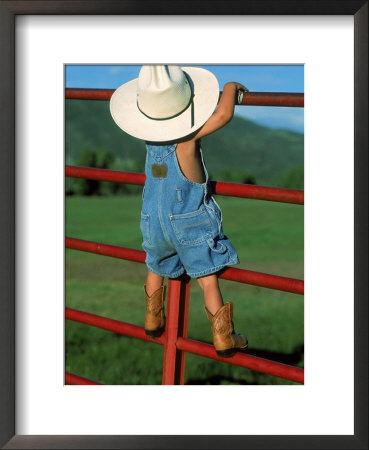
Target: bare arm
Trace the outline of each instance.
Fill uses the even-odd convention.
[[[193,137],[192,140],[196,140],[210,134],[219,129],[225,125],[232,119],[234,111],[235,103],[236,90],[249,91],[246,87],[239,83],[230,82],[225,84],[222,95],[218,104],[218,108],[215,112],[200,129]]]

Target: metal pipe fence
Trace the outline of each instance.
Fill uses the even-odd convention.
[[[123,335],[164,346],[162,385],[184,384],[186,353],[190,353],[300,383],[304,383],[304,369],[265,359],[240,351],[230,358],[220,358],[212,345],[187,338],[187,328],[191,280],[185,275],[177,279],[170,279],[168,283],[167,316],[165,330],[162,336],[154,339],[146,335],[143,327],[69,308],[64,311],[66,319],[107,330]],[[213,194],[223,195],[303,205],[304,201],[303,191],[213,181],[211,185]],[[226,268],[218,277],[228,280],[303,295],[305,283],[301,280],[235,268]],[[102,243],[66,237],[66,248],[127,260],[139,263],[145,263],[145,255],[144,251]],[[140,173],[123,172],[85,167],[66,166],[65,173],[66,177],[72,177],[140,185],[145,184],[145,175]],[[242,105],[258,105],[300,107],[304,107],[304,95],[291,93],[257,93],[245,93]],[[114,90],[88,89],[65,89],[65,99],[102,100],[109,100]],[[99,385],[100,383],[69,373],[65,373],[65,384],[92,385]]]

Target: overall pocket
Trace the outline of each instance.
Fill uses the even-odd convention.
[[[179,242],[183,245],[196,245],[205,241],[212,236],[212,225],[208,213],[203,206],[199,210],[192,212],[174,215],[169,215],[173,230]]]
[[[141,216],[140,227],[143,239],[143,244],[147,244],[150,245],[151,243],[150,230],[150,216],[141,212]]]

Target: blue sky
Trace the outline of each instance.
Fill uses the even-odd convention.
[[[260,92],[291,92],[304,93],[304,65],[197,65],[213,72],[217,78],[221,89],[227,81],[236,81],[242,83],[251,91]],[[115,89],[126,82],[137,77],[141,66],[127,65],[66,65],[66,88],[86,88]],[[252,120],[262,125],[272,128],[281,128],[303,133],[304,129],[304,108],[244,106],[238,106],[234,109],[236,115]]]

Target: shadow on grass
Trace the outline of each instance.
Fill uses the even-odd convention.
[[[302,359],[304,355],[304,344],[295,348],[293,352],[288,354],[279,352],[274,352],[266,350],[249,349],[244,352],[249,355],[278,362],[285,364],[292,365],[297,365]]]
[[[292,353],[273,352],[268,350],[247,348],[243,350],[239,350],[240,353],[243,353],[248,355],[270,360],[274,362],[279,362],[283,364],[296,365],[303,359],[304,355],[304,344],[303,344],[296,347]],[[211,345],[213,344],[209,341],[202,341]]]
[[[227,384],[248,385],[253,385],[256,383],[249,383],[242,379],[238,379],[231,377],[229,377],[218,375],[215,376],[206,378],[207,379],[191,379],[186,382],[186,385],[216,385]]]
[[[293,366],[297,366],[303,359],[304,353],[304,344],[295,348],[295,350],[291,353],[274,352],[266,350],[258,349],[246,350],[241,352],[249,355]],[[186,381],[186,385],[216,385],[227,384],[250,385],[263,385],[266,384],[262,382],[258,383],[255,379],[253,382],[248,382],[243,379],[230,376],[218,375],[205,378],[193,378]]]

